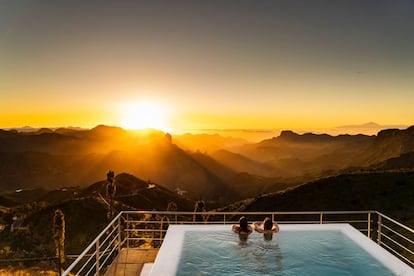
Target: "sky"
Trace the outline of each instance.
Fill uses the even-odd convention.
[[[413,125],[414,119],[414,0],[341,0],[249,1],[240,0],[146,1],[58,1],[0,0],[0,128],[25,126],[44,127],[70,126],[91,127],[101,124],[127,126],[127,122],[148,120],[147,126],[158,126],[148,117],[163,117],[164,122],[159,124],[171,130],[186,129],[292,129],[296,128],[311,129],[375,122],[382,124]],[[150,103],[154,109],[144,113],[134,112],[132,108],[146,110],[142,103]]]

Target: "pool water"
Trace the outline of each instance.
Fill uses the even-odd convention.
[[[388,276],[394,273],[387,268],[340,231],[291,231],[281,232],[273,237],[273,241],[267,241],[259,234],[253,233],[247,241],[240,241],[237,235],[227,231],[202,232],[196,231],[189,231],[185,233],[183,249],[178,268],[178,275],[304,275],[367,275]]]
[[[164,240],[151,271],[151,275],[161,276],[174,275],[250,275],[277,275],[284,276],[303,275],[318,276],[331,275],[335,276],[348,275],[387,276],[391,275],[408,276],[414,276],[414,270],[348,224],[326,224],[316,225],[282,224],[278,234],[274,234],[271,241],[264,240],[262,234],[254,232],[245,240],[240,240],[238,235],[231,231],[231,225],[170,225]]]

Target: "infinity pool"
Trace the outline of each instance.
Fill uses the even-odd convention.
[[[212,226],[200,225],[189,226],[175,225],[170,226],[152,269],[151,275],[289,275],[333,275],[337,276],[342,275],[401,275],[410,276],[414,275],[414,270],[348,224],[326,224],[324,225],[280,225],[280,233],[274,235],[271,241],[265,241],[260,233],[252,233],[246,241],[240,241],[237,234],[232,233],[229,225],[216,225]]]

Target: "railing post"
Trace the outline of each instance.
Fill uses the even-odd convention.
[[[99,266],[100,266],[99,261],[99,238],[96,242],[96,254],[95,252],[96,258],[96,275],[98,276],[100,275],[100,271]]]
[[[367,226],[368,230],[367,237],[370,238],[371,238],[371,233],[370,235],[371,231],[371,214],[372,213],[368,212],[368,224]]]
[[[125,228],[126,234],[125,232],[127,243],[127,249],[129,249],[129,215],[127,212],[127,217],[126,230]]]
[[[381,231],[382,221],[382,217],[379,213],[378,216],[378,235],[377,242],[380,246],[381,244]]]
[[[320,216],[320,224],[323,224],[323,214],[321,211]]]
[[[226,214],[224,214],[223,217],[223,224],[226,224]]]
[[[120,253],[121,249],[122,238],[121,223],[121,214],[118,218],[118,254]]]

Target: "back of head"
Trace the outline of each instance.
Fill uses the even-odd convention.
[[[248,222],[247,220],[244,216],[240,218],[239,221],[240,230],[244,232],[248,232]]]
[[[264,227],[263,225],[264,230],[271,230],[273,226],[273,224],[270,218],[268,217],[266,217],[264,221]]]

